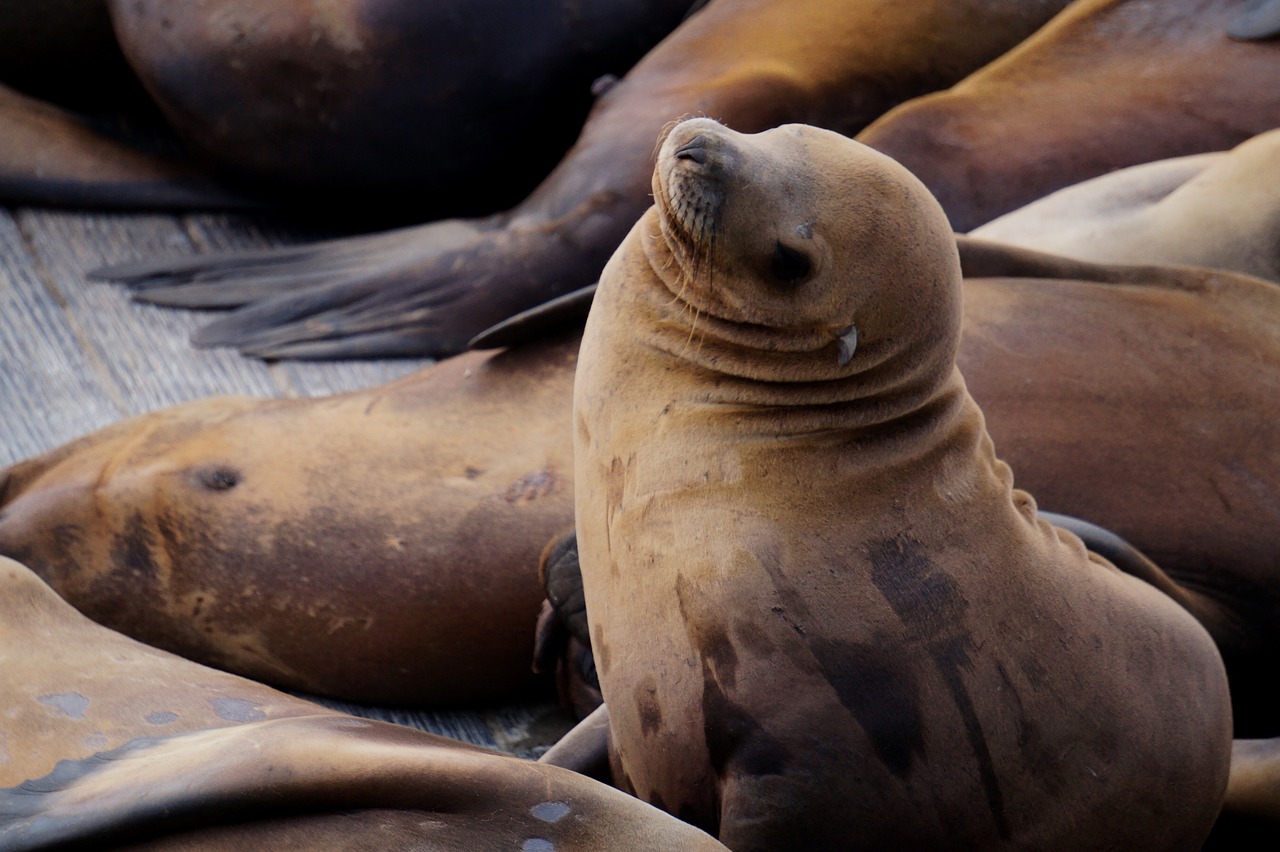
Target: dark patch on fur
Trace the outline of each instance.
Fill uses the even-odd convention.
[[[868,736],[879,760],[899,778],[907,778],[914,759],[924,754],[924,731],[920,708],[919,685],[915,674],[909,666],[900,665],[895,657],[881,646],[830,640],[814,636],[808,642],[826,680],[831,684],[843,706],[851,713]]]
[[[266,714],[260,709],[261,705],[255,702],[227,697],[220,697],[209,700],[216,715],[227,721],[242,723],[256,721],[266,718]]]
[[[755,623],[746,621],[735,623],[733,631],[733,639],[753,658],[766,658],[773,655],[776,651],[776,647],[763,628]]]
[[[151,557],[151,551],[155,544],[154,538],[146,523],[145,518],[138,512],[134,512],[126,523],[122,534],[115,536],[111,550],[112,561],[132,574],[144,576],[151,582],[155,582],[157,578],[157,569]]]
[[[976,650],[968,633],[961,629],[968,604],[952,577],[938,569],[913,539],[902,537],[869,542],[868,549],[872,570],[872,581],[913,637],[924,645],[949,691],[962,719],[970,745],[977,761],[980,779],[1000,837],[1008,841],[1011,834],[993,761],[971,697],[964,685],[963,672],[971,668],[970,652]]]
[[[763,729],[751,714],[735,703],[727,696],[708,666],[703,665],[704,684],[702,705],[709,759],[718,776],[724,776],[731,761],[735,770],[754,776],[782,774],[791,761],[789,751],[783,743]]]
[[[662,727],[663,715],[661,706],[657,696],[658,687],[656,681],[651,674],[645,678],[637,688],[635,696],[643,736],[649,736],[657,732]]]

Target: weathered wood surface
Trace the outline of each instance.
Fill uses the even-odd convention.
[[[0,209],[0,467],[25,459],[120,419],[197,398],[223,394],[245,394],[276,397],[315,396],[383,384],[430,362],[412,359],[337,363],[263,362],[246,359],[231,350],[198,350],[188,344],[189,333],[212,315],[135,305],[122,287],[88,281],[84,272],[102,265],[142,257],[280,245],[312,238],[314,234],[260,217],[217,215],[112,214],[26,208]],[[388,711],[329,702],[333,706],[515,753],[532,755],[560,735],[569,721],[540,694],[503,707],[467,712]]]

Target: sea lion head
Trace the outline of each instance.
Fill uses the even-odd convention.
[[[736,364],[752,377],[809,381],[847,376],[893,359],[952,361],[960,328],[960,272],[953,233],[939,204],[916,178],[891,159],[837,133],[804,125],[786,125],[754,135],[739,134],[711,119],[697,118],[674,124],[660,141],[653,183],[655,205],[641,225],[648,264],[686,316],[685,336],[726,368],[716,343],[791,355],[760,375],[760,364]]]

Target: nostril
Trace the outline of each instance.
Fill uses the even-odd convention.
[[[702,134],[697,134],[674,152],[677,159],[688,160],[703,166],[708,160],[707,141]]]

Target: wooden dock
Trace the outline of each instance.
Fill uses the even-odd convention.
[[[188,343],[188,334],[211,316],[134,304],[123,287],[88,281],[86,270],[137,258],[289,244],[314,238],[315,234],[259,216],[205,214],[95,213],[27,208],[0,208],[0,468],[40,453],[120,419],[194,399],[223,394],[247,394],[268,397],[316,396],[379,385],[426,365],[426,359],[325,363],[282,362],[271,364],[244,358],[232,350],[197,350]],[[331,706],[409,725],[486,746],[525,755],[535,754],[562,733],[570,721],[541,693],[503,706],[471,712],[388,711],[326,701]]]

